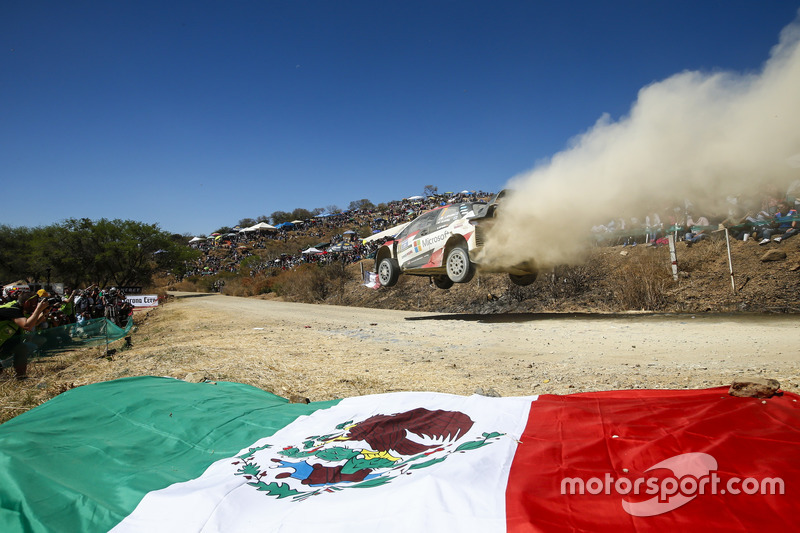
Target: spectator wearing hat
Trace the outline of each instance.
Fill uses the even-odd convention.
[[[0,373],[2,373],[4,364],[6,360],[12,359],[16,374],[16,378],[20,380],[27,378],[27,364],[29,356],[36,350],[36,345],[24,340],[23,331],[30,331],[46,318],[46,312],[50,304],[46,298],[50,295],[46,291],[42,290],[35,293],[21,291],[16,294],[16,298],[7,303],[0,306]],[[31,312],[27,315],[25,310],[32,308]]]

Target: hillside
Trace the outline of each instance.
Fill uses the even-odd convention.
[[[725,240],[703,241],[691,247],[679,242],[677,250],[679,277],[677,282],[672,280],[668,247],[599,247],[589,251],[584,265],[561,267],[543,275],[530,287],[516,287],[502,274],[477,275],[469,284],[457,285],[447,291],[434,288],[427,278],[403,276],[396,287],[373,290],[357,284],[360,268],[371,269],[373,261],[369,260],[348,267],[349,280],[340,291],[326,297],[325,302],[368,307],[439,311],[457,313],[582,312],[620,312],[641,310],[667,312],[800,312],[800,239],[792,239],[780,244],[761,246],[754,242],[730,241],[736,291],[732,290]],[[786,257],[775,260],[763,260],[768,253]]]

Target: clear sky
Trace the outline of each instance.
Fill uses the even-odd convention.
[[[512,178],[567,147],[570,139],[590,129],[605,112],[614,120],[625,117],[641,88],[685,70],[750,72],[762,68],[782,29],[797,18],[800,0],[456,1],[435,0],[87,1],[4,0],[0,5],[0,182],[6,194],[0,224],[40,227],[68,218],[123,218],[157,224],[170,233],[204,234],[279,210],[340,206],[365,197],[376,203],[421,194],[426,185],[436,185],[440,191],[499,190]]]

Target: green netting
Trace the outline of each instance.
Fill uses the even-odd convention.
[[[83,348],[112,342],[128,336],[133,325],[133,320],[131,316],[123,328],[104,318],[91,319],[80,325],[76,323],[34,331],[24,334],[20,341],[36,345],[37,349],[34,357],[51,355],[65,350]],[[0,362],[4,366],[8,366],[11,362],[12,356]]]

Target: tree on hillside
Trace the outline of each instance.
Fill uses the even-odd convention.
[[[301,208],[296,208],[292,213],[292,218],[289,220],[305,220],[309,219],[313,217],[312,213],[309,210]]]
[[[341,212],[341,210],[337,205],[333,204],[329,205],[325,208],[328,214],[333,214]]]
[[[223,226],[216,230],[214,233],[218,233],[223,234],[230,233],[233,231],[232,228],[231,228],[227,226]]]
[[[375,206],[370,200],[366,199],[361,199],[359,200],[351,201],[349,205],[348,210],[371,210],[375,208]]]
[[[321,214],[325,212],[325,209],[321,207],[313,208],[311,212],[313,216],[316,216]]]
[[[433,196],[437,194],[438,192],[438,187],[433,185],[425,185],[424,190],[424,195],[427,196]]]
[[[252,226],[256,224],[256,220],[255,220],[251,218],[243,218],[245,219],[241,219],[238,223],[239,226],[243,228]]]
[[[261,215],[257,217],[256,222],[257,223],[263,222],[265,223],[269,223],[270,221],[270,217],[266,215]],[[255,224],[250,224],[253,225]]]
[[[285,222],[289,222],[293,219],[291,213],[283,211],[274,211],[270,216],[270,220],[273,225],[279,224]]]

